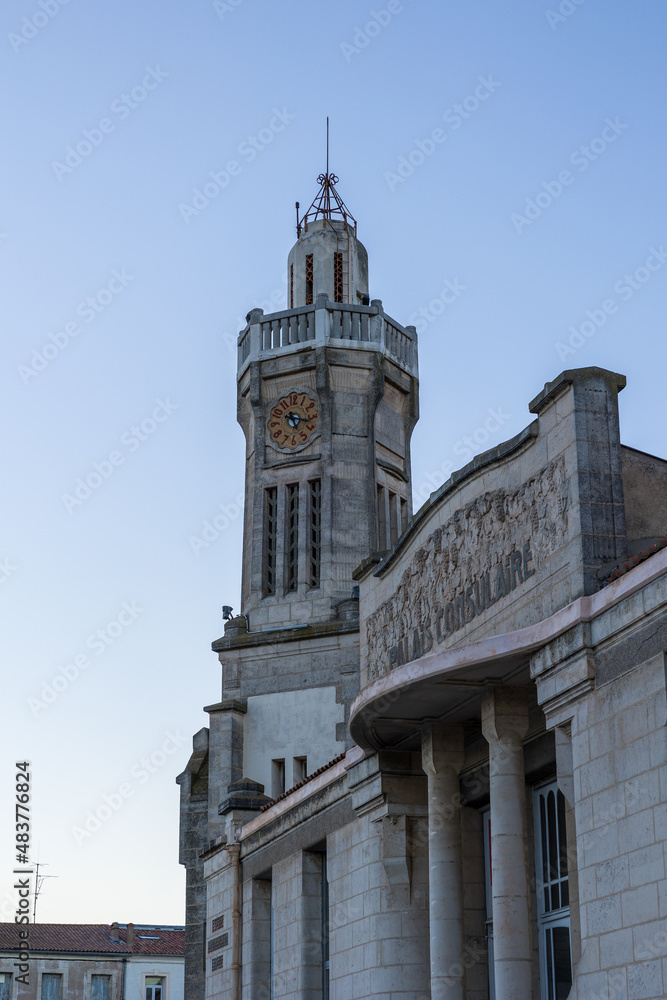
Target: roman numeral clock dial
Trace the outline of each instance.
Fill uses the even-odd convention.
[[[270,440],[275,447],[289,451],[294,451],[305,447],[318,430],[319,412],[318,403],[306,392],[293,391],[278,399],[271,407],[268,420],[268,429]]]

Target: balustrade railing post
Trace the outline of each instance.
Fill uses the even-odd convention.
[[[256,356],[262,350],[261,337],[261,319],[263,315],[263,309],[258,308],[251,310],[248,316],[248,321],[250,325],[249,333],[250,343],[250,348],[248,356]]]
[[[386,347],[385,340],[385,323],[382,305],[382,300],[375,299],[370,302],[371,306],[377,310],[376,314],[371,316],[370,321],[370,329],[369,333],[371,342],[378,343]]]
[[[322,344],[329,338],[330,324],[330,314],[327,308],[327,297],[326,293],[322,293],[317,296],[315,307],[315,341]]]

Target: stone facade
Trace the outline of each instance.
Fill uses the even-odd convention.
[[[621,445],[617,410],[624,376],[597,368],[564,371],[529,403],[534,419],[517,437],[478,457],[454,475],[413,515],[410,506],[410,437],[417,415],[416,337],[385,314],[379,299],[366,304],[365,254],[342,203],[338,219],[305,215],[290,261],[298,271],[292,309],[268,317],[254,310],[239,338],[239,417],[247,440],[242,611],[213,645],[222,666],[221,701],[209,706],[210,727],[195,736],[189,768],[181,776],[181,859],[188,870],[187,1000],[525,1000],[573,997],[656,1000],[667,990],[666,873],[667,462]],[[359,296],[340,286],[341,236],[346,227]],[[313,586],[313,543],[317,549],[317,586]],[[332,182],[321,178],[320,203]]]

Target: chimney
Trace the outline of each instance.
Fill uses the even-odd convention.
[[[111,925],[111,941],[115,943],[120,942],[119,925],[118,921],[114,921]]]
[[[127,923],[127,945],[130,950],[133,950],[134,944],[134,923]]]

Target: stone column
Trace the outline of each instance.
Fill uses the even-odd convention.
[[[431,997],[435,1000],[464,1000],[465,994],[463,885],[461,839],[459,773],[464,760],[462,727],[432,725],[424,729],[422,736],[422,765],[428,780],[429,917],[430,935]]]
[[[530,893],[527,860],[527,831],[523,741],[528,729],[528,711],[525,690],[508,687],[495,687],[486,692],[482,705],[482,729],[489,746],[491,825],[491,857],[494,966],[496,996],[502,1000],[532,1000]]]

